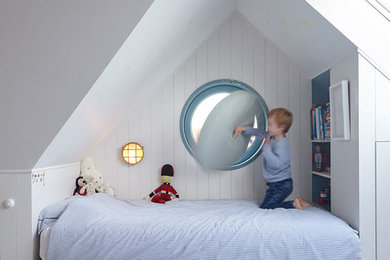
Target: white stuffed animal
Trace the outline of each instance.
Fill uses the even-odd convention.
[[[84,186],[80,189],[80,193],[88,196],[89,195],[96,194],[94,193],[99,192],[98,188],[102,186],[99,185],[99,180],[97,179],[91,175],[87,175],[82,177],[84,181]]]
[[[104,184],[103,177],[101,173],[97,170],[95,169],[95,165],[93,159],[90,157],[86,157],[81,163],[81,171],[80,176],[83,177],[83,178],[85,185],[81,188],[80,193],[84,194],[85,190],[86,191],[85,195],[90,195],[96,193],[102,192],[107,193],[113,196],[115,196],[114,189],[111,187]]]

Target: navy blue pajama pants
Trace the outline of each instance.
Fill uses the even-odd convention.
[[[292,180],[291,178],[288,179],[271,183],[267,183],[268,187],[265,197],[260,207],[261,208],[265,209],[284,208],[288,209],[290,208],[294,208],[293,205],[293,201],[283,201],[292,193],[293,189],[293,185]]]

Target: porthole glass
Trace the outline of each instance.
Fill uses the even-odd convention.
[[[183,142],[187,150],[196,158],[195,152],[198,139],[204,123],[210,113],[219,102],[232,93],[239,90],[247,91],[256,96],[260,105],[261,103],[261,109],[255,114],[253,127],[265,130],[267,129],[267,119],[268,109],[262,97],[252,88],[245,83],[234,80],[221,79],[209,82],[195,90],[186,102],[182,109],[180,121],[180,131]],[[258,157],[261,153],[264,142],[264,138],[260,140],[258,137],[251,137],[246,151],[242,158],[234,164],[219,170],[233,170],[244,166],[248,164]]]
[[[196,143],[197,143],[200,133],[200,132],[205,121],[212,110],[222,99],[229,95],[229,93],[224,92],[226,93],[216,93],[209,96],[200,102],[194,111],[193,114],[191,122],[191,129],[192,137]]]

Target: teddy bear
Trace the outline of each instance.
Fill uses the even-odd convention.
[[[103,187],[102,189],[103,184],[102,179],[96,177],[92,175],[87,175],[82,177],[85,184],[80,190],[80,193],[83,194],[90,195],[101,192],[104,192]]]
[[[95,194],[96,193],[107,193],[115,197],[114,189],[110,186],[105,185],[104,183],[102,174],[97,170],[95,168],[94,160],[90,157],[86,157],[81,163],[80,169],[81,171],[80,175],[76,181],[76,185],[75,194],[82,195],[82,196]]]

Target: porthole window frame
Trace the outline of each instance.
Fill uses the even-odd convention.
[[[182,141],[188,152],[196,159],[196,155],[194,149],[196,143],[193,137],[191,129],[191,123],[194,112],[198,105],[204,100],[212,95],[219,93],[231,93],[238,90],[242,90],[247,91],[257,96],[265,114],[265,129],[269,128],[268,127],[267,115],[269,111],[267,106],[264,100],[258,92],[248,85],[238,80],[226,79],[220,79],[205,83],[205,84],[195,90],[186,101],[182,109],[180,117],[180,125],[179,125]],[[243,167],[249,164],[257,158],[262,152],[265,140],[260,140],[257,136],[251,146],[248,150],[247,150],[242,158],[236,163],[227,167],[226,169],[219,169],[226,171],[238,169]]]

